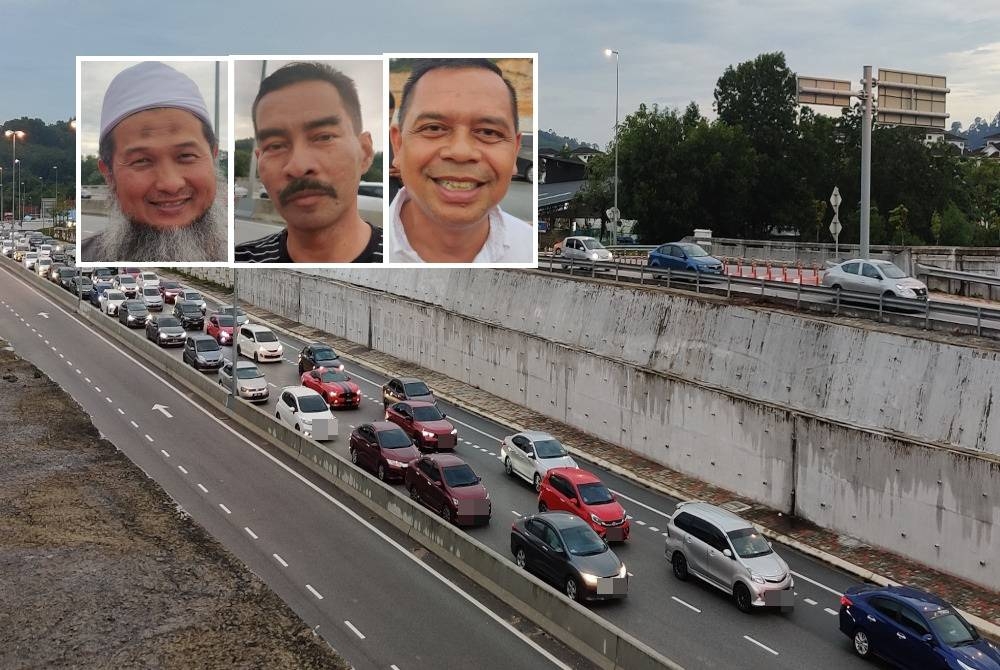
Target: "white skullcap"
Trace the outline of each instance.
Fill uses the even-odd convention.
[[[207,107],[197,86],[191,78],[166,64],[155,61],[148,61],[125,69],[112,80],[105,94],[101,115],[100,142],[119,123],[127,117],[138,112],[156,108],[175,108],[189,111],[212,127]]]

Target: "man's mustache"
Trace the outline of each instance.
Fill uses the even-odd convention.
[[[288,186],[281,190],[278,197],[279,201],[282,205],[287,205],[292,198],[297,194],[304,191],[315,192],[320,192],[336,199],[338,197],[336,189],[331,185],[312,179],[303,178],[292,181]]]

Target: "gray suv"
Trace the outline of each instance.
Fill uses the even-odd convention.
[[[744,612],[751,612],[755,607],[774,606],[789,608],[794,606],[793,578],[787,564],[773,550],[770,543],[747,521],[729,511],[704,502],[680,502],[667,525],[667,537],[665,541],[665,558],[671,562],[674,575],[683,581],[692,575],[723,591],[732,595],[738,608]]]

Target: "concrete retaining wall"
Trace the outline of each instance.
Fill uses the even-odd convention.
[[[1000,490],[1000,423],[992,398],[1000,395],[1000,361],[997,353],[842,325],[800,315],[729,305],[722,300],[516,271],[352,270],[303,272],[240,270],[240,297],[275,313],[435,370],[541,412],[676,469],[781,510],[794,512],[823,526],[909,556],[934,567],[991,586],[1000,583],[1000,537],[995,506],[986,514],[967,483],[974,480],[985,493]],[[939,524],[914,523],[930,509],[939,510]],[[224,284],[227,271],[211,269],[205,273]],[[867,467],[857,468],[845,454],[861,457]],[[901,525],[915,529],[902,537]]]

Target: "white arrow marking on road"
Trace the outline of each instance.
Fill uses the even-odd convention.
[[[168,407],[164,405],[158,404],[154,404],[151,409],[154,411],[160,411],[167,418],[173,418],[173,415],[167,411]]]
[[[41,312],[37,314],[37,315],[42,317],[48,319],[50,318],[47,312]]]

